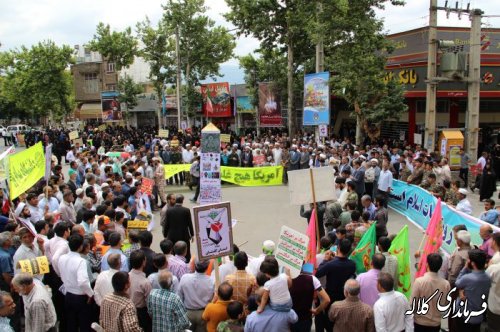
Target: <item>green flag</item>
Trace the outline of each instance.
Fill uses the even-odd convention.
[[[411,294],[411,286],[410,263],[410,253],[408,231],[408,227],[406,224],[400,231],[394,239],[389,250],[389,253],[397,258],[398,262],[398,280],[395,280],[395,285],[397,285],[397,290],[406,295],[407,298],[409,298]]]
[[[376,243],[376,231],[375,229],[376,223],[373,223],[367,231],[362,237],[360,241],[354,250],[351,254],[349,258],[356,263],[356,273],[358,274],[363,273],[370,269],[370,266],[373,254],[375,253]]]

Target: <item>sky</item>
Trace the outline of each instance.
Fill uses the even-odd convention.
[[[96,27],[99,22],[108,23],[113,29],[120,30],[128,26],[135,26],[135,23],[147,17],[154,23],[158,22],[162,14],[161,4],[165,1],[153,0],[138,1],[134,0],[87,0],[83,1],[65,0],[0,0],[0,52],[22,46],[29,46],[43,40],[51,39],[58,44],[81,45],[92,39]],[[405,6],[401,7],[387,5],[385,10],[378,10],[377,15],[384,20],[386,32],[393,33],[426,26],[429,18],[428,14],[429,0],[407,0]],[[500,27],[500,9],[498,5],[498,0],[472,0],[470,8],[480,8],[488,15],[495,15],[499,17],[485,17],[483,27]],[[208,9],[207,13],[217,24],[225,26],[229,29],[235,28],[226,21],[222,15],[229,10],[224,0],[204,0]],[[225,78],[219,79],[233,83],[243,83],[243,76],[236,57],[221,65],[221,70]],[[238,37],[236,49],[234,51],[235,56],[245,55],[254,51],[259,45],[258,41],[252,38]],[[456,14],[451,14],[448,20],[444,12],[440,12],[438,19],[438,26],[471,26],[468,17],[464,15],[460,21]],[[438,6],[444,6],[445,0],[438,0]],[[465,7],[469,1],[457,1]],[[455,6],[455,1],[449,1],[450,6]]]

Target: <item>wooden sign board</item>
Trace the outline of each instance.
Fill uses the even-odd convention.
[[[290,201],[291,205],[303,205],[313,203],[312,186],[311,182],[310,169],[305,169],[301,170],[290,171],[287,173],[289,181],[288,187],[290,196]],[[326,165],[325,167],[313,168],[312,170],[313,174],[316,202],[327,201],[336,199],[334,177],[334,169]]]
[[[161,129],[159,129],[158,137],[167,138],[169,137],[169,130]]]
[[[78,138],[79,136],[79,135],[78,131],[71,131],[69,134],[69,138],[70,140],[74,140]]]

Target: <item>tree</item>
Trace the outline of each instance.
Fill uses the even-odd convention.
[[[158,101],[158,108],[161,107],[162,96],[165,83],[173,83],[175,80],[175,42],[161,20],[156,28],[152,26],[148,18],[142,22],[138,22],[136,26],[138,37],[141,42],[141,47],[138,52],[138,55],[144,58],[148,63],[150,68],[149,77],[155,89]]]
[[[142,84],[135,83],[131,76],[126,75],[125,77],[119,79],[117,89],[120,94],[118,98],[119,102],[126,105],[126,114],[127,124],[128,126],[129,111],[135,108],[138,104],[138,95],[144,91]]]
[[[64,115],[72,111],[74,106],[72,79],[67,67],[72,63],[72,48],[66,45],[58,48],[53,41],[44,41],[33,46],[29,49],[24,46],[20,48],[3,54],[1,67],[3,74],[1,95],[5,102],[21,112],[30,114],[34,117],[46,116],[50,114],[53,120],[59,120]]]
[[[296,124],[294,84],[297,70],[302,63],[308,58],[312,58],[314,53],[314,46],[308,37],[306,28],[315,11],[314,2],[305,0],[258,1],[250,0],[225,0],[231,10],[225,17],[233,24],[240,29],[239,34],[250,35],[258,39],[261,43],[261,49],[272,49],[276,48],[283,54],[287,56],[287,89],[288,130],[290,136],[296,132]]]
[[[131,65],[137,52],[138,43],[136,38],[132,35],[132,31],[130,27],[128,27],[123,31],[111,31],[110,26],[100,22],[97,26],[96,33],[88,45],[91,50],[99,52],[106,60],[115,63],[116,68],[118,71]]]
[[[204,5],[204,0],[168,0],[167,4],[163,6],[164,12],[162,21],[166,31],[172,36],[177,32],[179,36],[179,49],[182,72],[186,86],[186,95],[184,98],[186,101],[188,119],[193,116],[196,110],[196,104],[200,99],[199,94],[195,87],[203,80],[207,78],[214,78],[221,75],[219,71],[220,64],[228,60],[232,57],[235,46],[234,38],[224,27],[216,26],[214,21],[210,19],[205,15],[206,9]]]
[[[353,109],[357,120],[356,143],[361,144],[363,139],[362,132],[363,128],[368,132],[373,131],[383,120],[396,119],[407,109],[404,103],[404,89],[395,82],[385,85],[383,79],[385,73],[384,68],[387,56],[392,50],[392,45],[382,32],[383,22],[376,18],[374,8],[383,8],[387,0],[351,0],[345,15],[337,16],[335,20],[325,20],[320,23],[324,33],[325,51],[326,55],[325,60],[327,68],[331,68],[334,73],[331,80],[332,89],[336,95],[343,97]],[[390,1],[395,5],[405,4],[401,1]]]

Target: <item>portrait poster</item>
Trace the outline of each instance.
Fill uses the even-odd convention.
[[[215,83],[205,84],[201,85],[201,93],[203,102],[202,106],[202,110],[205,117],[213,118],[216,117],[232,117],[231,101],[231,97],[229,89],[229,83],[224,82],[222,83]]]
[[[279,92],[276,87],[275,83],[269,82],[271,83],[259,83],[259,105],[258,112],[259,110],[260,127],[282,127],[282,120],[280,100]]]
[[[233,240],[230,201],[221,203],[194,207],[193,209],[195,229],[198,253],[199,259],[210,259],[229,255],[233,253]]]
[[[101,93],[102,117],[103,121],[121,121],[123,118],[120,103],[118,100],[119,92],[115,91],[105,91]]]
[[[315,125],[330,125],[330,106],[329,83],[330,76],[328,71],[319,73],[305,75],[304,80],[304,105],[303,124],[304,126]]]

